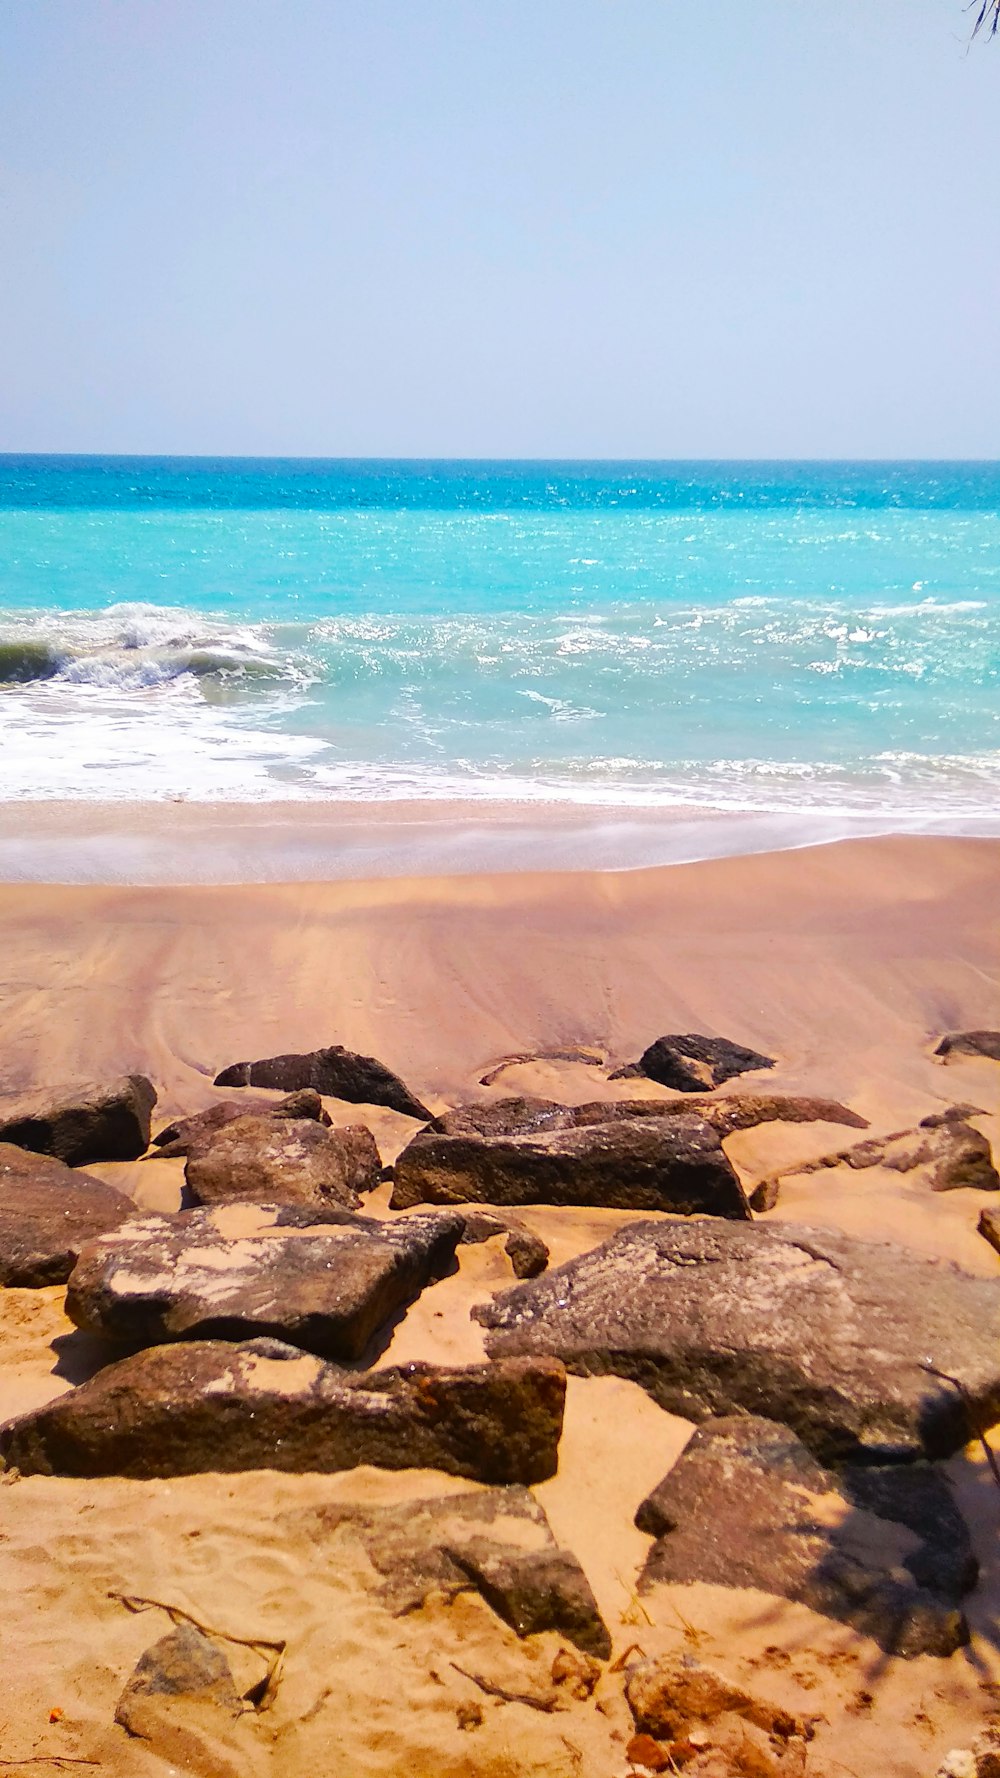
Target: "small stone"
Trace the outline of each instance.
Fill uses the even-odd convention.
[[[553,1684],[561,1688],[577,1701],[584,1701],[591,1696],[602,1674],[602,1667],[596,1659],[580,1651],[561,1648],[554,1658],[551,1669],[551,1677]]]
[[[629,1741],[626,1748],[626,1757],[633,1766],[638,1766],[648,1771],[661,1772],[669,1770],[672,1760],[669,1748],[663,1747],[648,1734],[635,1734]]]
[[[520,1551],[500,1548],[484,1541],[473,1540],[450,1552],[460,1567],[468,1574],[487,1603],[522,1637],[551,1629],[563,1635],[587,1653],[607,1660],[611,1651],[611,1639],[585,1575],[577,1559],[570,1552],[556,1548]]]
[[[194,1626],[182,1625],[144,1652],[119,1698],[114,1720],[136,1738],[153,1739],[171,1723],[177,1704],[207,1708],[225,1718],[236,1718],[242,1709],[229,1664],[214,1643]]]

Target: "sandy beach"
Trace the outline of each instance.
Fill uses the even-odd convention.
[[[607,1076],[662,1031],[722,1033],[777,1058],[766,1089],[840,1098],[882,1135],[963,1100],[983,1110],[977,1126],[1000,1141],[996,1063],[932,1055],[943,1031],[997,1023],[999,841],[892,837],[650,870],[185,886],[1,886],[2,1095],[137,1069],[157,1085],[156,1122],[222,1098],[211,1079],[229,1061],[339,1042],[382,1058],[437,1112],[463,1101],[527,1092],[570,1104],[668,1091]],[[558,1475],[535,1489],[558,1540],[579,1557],[613,1636],[613,1658],[593,1697],[546,1712],[484,1694],[458,1667],[516,1693],[543,1689],[559,1640],[550,1633],[520,1641],[473,1595],[394,1618],[375,1599],[365,1558],[349,1540],[322,1537],[323,1509],[336,1502],[392,1503],[476,1488],[432,1472],[208,1475],[149,1482],[5,1476],[0,1548],[8,1658],[0,1717],[0,1749],[8,1762],[75,1760],[109,1773],[297,1774],[322,1769],[374,1774],[625,1774],[631,1725],[614,1659],[686,1650],[811,1724],[809,1778],[930,1778],[950,1748],[967,1746],[1000,1698],[999,1494],[976,1445],[946,1465],[974,1536],[982,1579],[965,1604],[974,1640],[949,1657],[893,1658],[844,1625],[764,1594],[699,1584],[635,1592],[649,1540],[632,1522],[638,1504],[681,1454],[692,1429],[624,1378],[571,1377]],[[116,1592],[167,1602],[231,1636],[287,1641],[284,1673],[270,1708],[212,1733],[190,1728],[156,1751],[112,1724],[117,1697],[140,1652],[170,1627],[162,1609],[130,1614]],[[930,1192],[920,1174],[838,1167],[789,1178],[766,1221],[811,1223],[953,1261],[981,1278],[997,1277],[1000,1260],[976,1231],[980,1191]],[[0,1295],[0,1419],[31,1410],[83,1380],[101,1356],[65,1319],[61,1286]],[[513,1281],[500,1242],[460,1249],[459,1270],[427,1290],[400,1320],[378,1366],[418,1359],[471,1363],[483,1355],[483,1330],[469,1310]],[[761,1125],[725,1141],[744,1185],[841,1147],[852,1132],[817,1122]],[[633,1219],[626,1212],[532,1207],[520,1213],[561,1264]],[[180,1206],[182,1159],[91,1166],[151,1210]],[[388,1162],[414,1133],[412,1121],[382,1108],[363,1111]],[[575,1046],[593,1059],[510,1062],[485,1089],[481,1077],[509,1057]],[[389,1215],[387,1185],[367,1205]],[[336,1123],[359,1112],[328,1100]]]

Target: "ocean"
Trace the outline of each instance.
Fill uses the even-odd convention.
[[[987,820],[1000,814],[1000,465],[992,463],[520,463],[17,457],[0,457],[0,799],[250,801],[460,799],[630,808],[863,814],[898,822]]]

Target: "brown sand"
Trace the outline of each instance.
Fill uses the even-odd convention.
[[[846,1098],[883,1133],[962,1098],[987,1109],[980,1125],[1000,1148],[999,1068],[978,1060],[935,1061],[932,1042],[946,1028],[1000,1023],[999,841],[894,838],[621,875],[542,875],[222,888],[1,888],[2,1092],[141,1068],[156,1080],[163,1118],[213,1101],[212,1075],[229,1061],[336,1041],[379,1055],[434,1105],[468,1096],[490,1064],[520,1051],[580,1044],[625,1061],[663,1030],[719,1031],[780,1058],[765,1086]],[[7,1479],[0,1487],[0,1585],[3,1593],[0,1761],[76,1758],[97,1772],[425,1778],[461,1775],[618,1778],[630,1730],[618,1676],[607,1675],[593,1700],[547,1714],[484,1696],[451,1662],[517,1692],[544,1691],[558,1640],[550,1635],[522,1643],[471,1597],[394,1620],[372,1598],[358,1546],[322,1535],[313,1508],[333,1499],[390,1501],[472,1487],[433,1475],[362,1472],[340,1477],[210,1476],[151,1483]],[[559,1475],[538,1489],[557,1536],[580,1556],[611,1627],[616,1653],[691,1648],[767,1697],[816,1720],[810,1778],[931,1778],[948,1748],[965,1745],[1000,1699],[1000,1496],[975,1449],[950,1464],[978,1542],[984,1581],[967,1603],[975,1643],[950,1659],[889,1660],[870,1642],[805,1610],[758,1595],[705,1587],[665,1588],[639,1602],[634,1578],[649,1542],[631,1523],[638,1502],[681,1451],[690,1429],[622,1380],[572,1380]],[[170,1627],[161,1610],[132,1615],[108,1595],[116,1590],[168,1601],[232,1635],[287,1639],[287,1665],[272,1707],[218,1734],[197,1731],[161,1757],[113,1726],[114,1703],[139,1653]],[[815,1221],[949,1257],[988,1276],[1000,1262],[975,1231],[981,1193],[930,1194],[913,1176],[837,1169],[788,1181],[774,1216]],[[0,1418],[45,1401],[87,1373],[95,1353],[62,1317],[62,1290],[0,1292]],[[462,1250],[460,1271],[429,1290],[400,1322],[381,1364],[419,1357],[471,1360],[483,1350],[469,1307],[512,1279],[503,1251],[494,1243]],[[769,1126],[731,1138],[727,1149],[748,1180],[845,1145],[852,1134],[834,1126]],[[544,1062],[509,1066],[492,1091],[529,1090],[575,1101],[635,1091],[581,1062]],[[557,1264],[629,1220],[615,1212],[526,1211]],[[149,1205],[177,1205],[181,1162],[95,1168]],[[414,1126],[386,1111],[369,1119],[389,1159]],[[458,1706],[480,1703],[482,1726],[460,1728]]]

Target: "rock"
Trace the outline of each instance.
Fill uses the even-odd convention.
[[[1000,1208],[988,1207],[981,1211],[978,1222],[978,1231],[1000,1254]]]
[[[1000,1778],[1000,1724],[991,1723],[974,1737],[970,1749],[950,1751],[938,1771],[937,1778]]]
[[[482,1136],[487,1137],[528,1135],[544,1131],[571,1127],[576,1120],[572,1108],[544,1099],[521,1095],[507,1097],[491,1101],[466,1103],[453,1108],[433,1120],[427,1128],[434,1133],[452,1136]]]
[[[590,1102],[572,1109],[572,1122],[577,1126],[651,1116],[697,1116],[711,1125],[721,1137],[773,1121],[800,1123],[818,1121],[841,1124],[857,1128],[868,1128],[867,1120],[839,1102],[816,1097],[743,1093],[717,1097],[705,1095],[674,1100],[631,1099],[607,1102]]]
[[[484,1540],[473,1540],[454,1553],[459,1566],[470,1576],[488,1605],[522,1637],[549,1630],[562,1634],[584,1652],[600,1659],[609,1659],[612,1641],[580,1563],[570,1552],[558,1549],[533,1550],[500,1549]]]
[[[978,1056],[1000,1062],[1000,1030],[972,1030],[948,1034],[939,1041],[934,1054],[944,1057],[955,1055]]]
[[[922,1129],[933,1129],[945,1124],[957,1122],[965,1122],[968,1118],[987,1115],[983,1109],[967,1103],[952,1105],[939,1112],[933,1113],[921,1119],[918,1127]]]
[[[186,1156],[192,1146],[200,1143],[223,1126],[249,1114],[266,1115],[279,1118],[295,1118],[312,1119],[327,1127],[333,1122],[314,1089],[303,1089],[276,1103],[263,1099],[219,1102],[192,1116],[178,1120],[167,1126],[153,1138],[153,1144],[160,1152],[158,1159]]]
[[[560,1649],[553,1661],[550,1675],[553,1685],[563,1688],[568,1695],[578,1701],[584,1702],[592,1695],[601,1676],[602,1670],[598,1660],[583,1653]]]
[[[540,1482],[555,1473],[564,1406],[565,1372],[557,1362],[518,1361],[453,1368],[417,1363],[391,1369],[352,1373],[273,1339],[236,1344],[215,1340],[155,1346],[106,1368],[73,1391],[0,1428],[0,1455],[23,1474],[150,1477],[260,1469],[330,1473],[368,1464],[387,1469],[430,1468],[491,1483]]]
[[[267,1334],[330,1359],[358,1360],[379,1328],[451,1266],[464,1223],[458,1214],[419,1215],[388,1224],[334,1210],[241,1203],[173,1215],[136,1216],[124,1227],[86,1246],[71,1276],[65,1312],[81,1328],[136,1347],[181,1339],[247,1340]]]
[[[215,1079],[215,1086],[241,1087],[246,1086],[267,1087],[289,1092],[309,1086],[322,1094],[348,1102],[381,1105],[422,1122],[430,1120],[432,1114],[408,1088],[402,1080],[378,1060],[335,1045],[304,1054],[289,1054],[252,1062],[242,1062],[226,1068]]]
[[[229,1664],[219,1649],[207,1636],[188,1624],[180,1626],[144,1652],[123,1691],[115,1711],[115,1721],[137,1738],[154,1739],[170,1721],[171,1705],[181,1702],[235,1718],[241,1712],[241,1702]]]
[[[673,1220],[632,1223],[594,1250],[473,1310],[489,1331],[486,1348],[495,1355],[556,1354],[580,1375],[615,1373],[639,1382],[666,1410],[696,1421],[738,1411],[760,1414],[789,1425],[824,1462],[863,1453],[872,1461],[948,1455],[1000,1416],[1000,1280],[979,1278],[892,1245],[859,1241],[822,1228]]]
[[[523,1279],[537,1276],[547,1267],[550,1251],[542,1239],[519,1222],[508,1222],[488,1212],[475,1211],[464,1215],[463,1244],[478,1244],[500,1235],[506,1235],[505,1250],[516,1276]]]
[[[304,1203],[315,1206],[334,1205],[353,1210],[361,1203],[357,1192],[371,1189],[380,1179],[381,1160],[373,1137],[364,1125],[326,1128],[312,1119],[277,1118],[250,1114],[192,1140],[185,1168],[185,1180],[190,1196],[196,1204],[213,1204],[242,1199]]]
[[[637,1510],[636,1524],[657,1538],[639,1580],[640,1593],[660,1582],[752,1588],[801,1603],[874,1639],[888,1653],[909,1657],[921,1654],[948,1655],[970,1638],[957,1601],[974,1585],[978,1571],[967,1528],[941,1470],[923,1463],[871,1468],[854,1464],[838,1475],[820,1466],[792,1431],[751,1415],[712,1420],[698,1429],[674,1468]]]
[[[489,1087],[510,1067],[541,1062],[553,1062],[575,1063],[599,1067],[603,1064],[603,1052],[581,1046],[570,1045],[561,1047],[522,1052],[506,1056],[494,1064],[480,1079],[479,1085]]]
[[[638,1062],[611,1073],[611,1079],[642,1075],[666,1087],[683,1092],[702,1092],[750,1070],[769,1069],[776,1065],[774,1059],[722,1038],[707,1037],[697,1034],[671,1034],[657,1039],[644,1051]]]
[[[94,1176],[68,1168],[63,1162],[0,1142],[0,1285],[34,1288],[63,1283],[69,1277],[82,1247],[89,1241],[117,1227],[134,1212],[133,1200]]]
[[[780,1181],[778,1177],[772,1176],[763,1179],[757,1183],[748,1195],[748,1200],[751,1210],[757,1213],[767,1212],[775,1207],[779,1199],[780,1193]]]
[[[805,1175],[844,1164],[855,1171],[878,1166],[904,1174],[926,1166],[928,1187],[936,1191],[970,1188],[993,1191],[1000,1189],[1000,1179],[994,1167],[988,1138],[954,1114],[961,1108],[953,1108],[952,1113],[934,1114],[915,1128],[893,1132],[884,1138],[872,1138],[788,1169],[782,1176]],[[778,1180],[762,1182],[751,1196],[752,1207],[759,1208],[766,1189],[770,1196],[769,1209],[777,1199]]]
[[[13,1144],[33,1152],[50,1155],[74,1167],[102,1161],[127,1161],[139,1158],[149,1145],[151,1112],[158,1095],[145,1075],[126,1075],[106,1085],[89,1085],[62,1089],[50,1094],[7,1102],[0,1106],[0,1142]]]
[[[514,1486],[465,1494],[425,1498],[400,1505],[366,1507],[334,1501],[288,1515],[295,1535],[304,1536],[322,1552],[328,1540],[347,1530],[357,1536],[379,1577],[375,1596],[397,1616],[419,1609],[431,1594],[450,1599],[474,1589],[521,1637],[549,1630],[559,1631],[586,1653],[568,1657],[565,1677],[587,1675],[591,1692],[600,1672],[586,1656],[610,1653],[610,1637],[577,1558],[557,1546],[544,1511],[528,1488]]]
[[[704,1213],[746,1220],[750,1214],[740,1183],[714,1131],[698,1119],[646,1119],[547,1132],[528,1138],[446,1136],[422,1131],[396,1160],[392,1208],[405,1208],[421,1202],[447,1203],[548,1204]]]
[[[809,1729],[788,1712],[756,1698],[691,1656],[672,1654],[631,1667],[626,1682],[626,1697],[638,1731],[660,1742],[675,1743],[684,1769],[698,1771],[688,1763],[704,1747],[710,1748],[711,1771],[755,1778],[799,1778],[805,1771]]]

